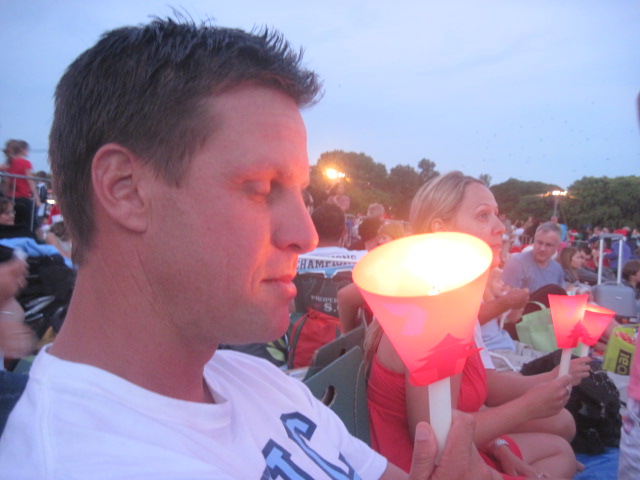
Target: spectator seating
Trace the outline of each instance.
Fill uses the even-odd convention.
[[[305,381],[311,392],[338,415],[345,425],[350,433],[370,445],[369,420],[366,393],[366,373],[363,361],[363,351],[361,347],[357,346],[351,349]]]
[[[314,354],[311,364],[304,378],[304,382],[355,347],[363,347],[365,332],[365,326],[363,325],[355,329],[318,348]]]

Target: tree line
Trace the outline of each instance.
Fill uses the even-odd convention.
[[[640,176],[614,177],[584,177],[569,186],[566,196],[554,197],[551,192],[561,190],[559,186],[549,183],[511,179],[499,184],[491,185],[491,176],[485,173],[477,177],[492,190],[502,213],[512,220],[525,220],[530,216],[543,220],[548,220],[557,208],[561,222],[578,231],[597,225],[613,228],[628,226],[632,228],[640,226]],[[316,205],[327,199],[332,187],[338,181],[345,183],[347,193],[351,199],[350,214],[365,214],[369,204],[376,202],[384,204],[391,215],[396,219],[407,220],[412,198],[421,185],[439,174],[434,162],[426,158],[419,161],[417,169],[409,165],[396,165],[388,171],[385,165],[375,161],[366,154],[336,150],[323,153],[311,170],[311,183],[309,189]],[[329,168],[344,174],[342,179],[329,178],[325,173]]]

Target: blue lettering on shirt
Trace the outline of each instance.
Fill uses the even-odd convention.
[[[307,456],[327,474],[328,478],[335,480],[360,480],[360,478],[341,453],[338,458],[347,466],[347,471],[327,461],[311,448],[307,443],[312,437],[317,426],[310,420],[300,413],[284,414],[280,417],[288,436],[296,443]],[[306,480],[313,480],[310,476],[292,461],[290,452],[273,440],[269,440],[262,452],[267,465],[261,479]]]

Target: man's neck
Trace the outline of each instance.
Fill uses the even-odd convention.
[[[550,261],[550,259],[548,259],[544,261],[541,262],[537,260],[534,258],[535,263],[541,268],[546,268],[548,265]]]
[[[63,328],[48,353],[65,360],[90,365],[109,372],[143,388],[168,397],[194,402],[209,403],[213,401],[213,397],[204,384],[203,377],[204,366],[216,351],[215,347],[209,349],[189,347],[186,341],[181,349],[179,336],[169,329],[162,328],[166,322],[149,312],[145,312],[144,305],[126,305],[118,301],[118,290],[107,286],[97,295],[89,290],[93,282],[86,282],[83,274],[79,272],[72,302]],[[99,299],[112,299],[107,306]]]

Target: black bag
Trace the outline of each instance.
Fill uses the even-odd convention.
[[[26,259],[29,266],[29,272],[27,286],[15,297],[25,311],[25,321],[34,331],[40,339],[51,326],[57,334],[62,325],[75,284],[76,273],[74,269],[68,267],[61,255],[47,255],[43,256],[31,256]]]
[[[601,454],[609,447],[618,447],[622,423],[620,414],[621,402],[618,389],[605,371],[598,368],[596,363],[592,361],[590,376],[582,380],[580,384],[572,389],[571,395],[566,407],[571,413],[576,423],[576,435],[571,444],[575,452],[593,455]],[[557,350],[524,365],[521,370],[522,375],[532,375],[546,372],[551,370],[560,363],[561,350]]]
[[[622,423],[620,413],[621,404],[618,389],[604,370],[592,370],[590,376],[584,379],[579,386],[574,388],[567,406],[576,421],[577,432],[572,444],[575,452],[595,455],[603,453],[607,447],[618,447],[619,443]]]

